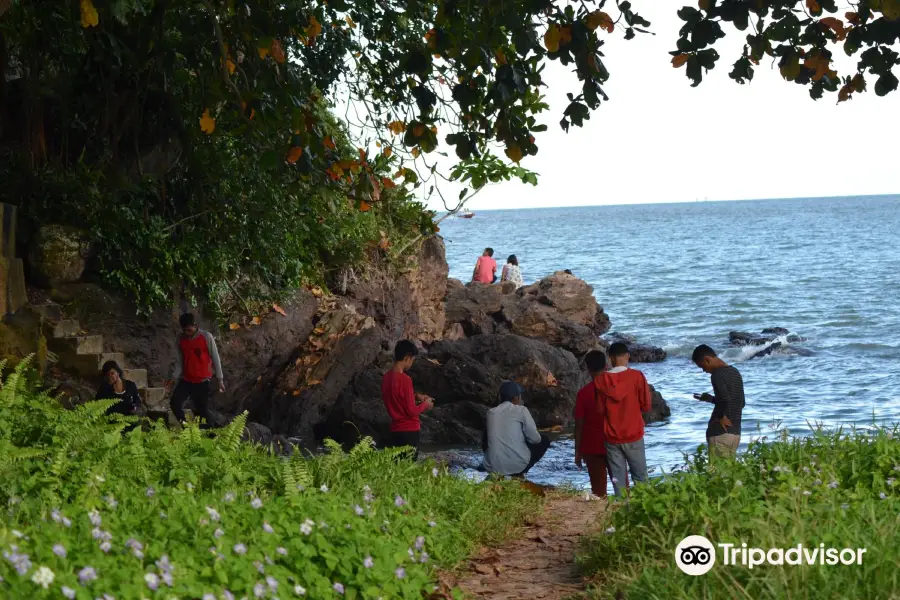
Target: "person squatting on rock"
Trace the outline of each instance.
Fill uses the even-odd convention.
[[[627,476],[629,471],[635,484],[647,481],[648,477],[644,441],[644,422],[642,413],[651,411],[651,397],[647,381],[642,372],[628,367],[630,356],[627,346],[622,343],[613,343],[607,350],[611,368],[594,381],[605,409],[604,427],[605,427],[607,462],[616,496],[623,496],[627,491]]]
[[[692,360],[703,371],[710,374],[714,395],[706,393],[693,395],[695,399],[711,403],[714,407],[708,425],[706,433],[710,458],[719,457],[735,457],[740,442],[742,409],[745,405],[743,381],[740,372],[733,366],[729,365],[719,358],[713,349],[706,345],[700,345],[693,351]]]
[[[421,427],[419,414],[434,407],[433,399],[426,395],[414,393],[412,380],[406,373],[412,366],[418,353],[416,346],[410,340],[401,340],[395,345],[393,366],[382,378],[382,398],[387,412],[391,419],[390,447],[412,447],[414,451],[413,460],[417,459]]]
[[[578,467],[587,466],[592,491],[595,496],[606,498],[607,494],[607,458],[605,424],[606,409],[597,383],[602,383],[602,377],[606,368],[606,357],[603,352],[594,350],[585,355],[585,364],[592,380],[578,392],[574,411],[575,427],[575,462]]]
[[[495,282],[497,278],[496,273],[497,267],[496,261],[492,258],[495,251],[491,248],[486,248],[481,256],[477,260],[473,273],[472,281],[487,284],[491,284]]]
[[[499,394],[501,403],[487,412],[485,432],[483,436],[484,470],[493,474],[522,477],[544,456],[550,445],[549,437],[538,432],[533,418],[528,409],[522,404],[523,388],[515,382],[507,381],[501,385]]]
[[[225,390],[222,368],[214,337],[208,332],[199,328],[196,324],[194,314],[184,313],[179,320],[182,332],[178,339],[177,349],[178,353],[172,380],[167,383],[167,391],[175,385],[170,402],[171,409],[180,423],[185,421],[184,402],[190,397],[196,415],[206,422],[200,426],[208,429],[210,422],[208,408],[208,401],[211,394],[211,380],[214,375],[218,383],[218,391],[223,394]]]

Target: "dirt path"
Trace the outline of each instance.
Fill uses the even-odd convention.
[[[600,500],[586,501],[583,497],[563,496],[549,496],[543,511],[534,524],[528,526],[521,536],[497,548],[482,548],[479,554],[469,561],[468,567],[456,576],[456,584],[472,597],[505,600],[527,599],[558,600],[583,591],[582,579],[575,564],[575,555],[580,536],[593,530],[607,503]]]

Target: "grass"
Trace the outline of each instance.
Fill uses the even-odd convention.
[[[900,598],[900,443],[895,429],[876,428],[872,431],[827,431],[820,428],[808,437],[791,438],[784,434],[777,441],[755,440],[738,460],[710,463],[702,448],[680,472],[662,477],[634,490],[630,502],[611,512],[601,533],[588,539],[580,557],[581,566],[594,580],[591,598],[753,598]],[[723,566],[723,552],[717,548],[716,563],[710,572],[701,576],[687,576],[675,565],[675,547],[687,535],[702,535],[713,542],[760,548],[790,548],[802,543],[804,547],[867,548],[861,565],[737,566]]]
[[[229,600],[233,598],[420,598],[433,590],[438,568],[451,567],[481,544],[499,541],[512,534],[539,506],[539,500],[515,483],[470,484],[432,463],[413,463],[397,450],[375,451],[369,439],[348,453],[332,443],[324,456],[284,458],[240,441],[245,415],[210,437],[191,424],[176,434],[160,426],[124,433],[128,420],[103,414],[111,401],[98,401],[67,412],[53,399],[35,390],[25,362],[3,382],[0,392],[0,504],[8,509],[0,525],[0,598],[124,598]]]

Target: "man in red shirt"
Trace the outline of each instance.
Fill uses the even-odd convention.
[[[644,442],[644,422],[642,413],[651,410],[651,399],[648,384],[642,372],[628,368],[630,356],[627,346],[622,343],[613,343],[608,350],[611,368],[594,381],[605,407],[605,424],[607,463],[616,495],[621,497],[627,490],[627,476],[629,469],[634,483],[643,482],[648,479]]]
[[[174,383],[175,387],[170,400],[170,405],[175,416],[179,422],[185,421],[184,404],[189,397],[192,401],[196,415],[205,422],[201,427],[209,427],[208,399],[211,393],[211,381],[214,374],[218,384],[219,393],[225,392],[222,367],[214,338],[209,332],[199,329],[192,313],[184,313],[179,320],[182,332],[178,339],[178,355],[172,380],[168,382],[166,387],[170,391]]]
[[[414,344],[407,340],[401,340],[396,345],[394,353],[394,363],[391,369],[384,375],[382,383],[382,396],[385,407],[392,421],[391,426],[390,447],[410,447],[414,449],[413,459],[417,459],[421,424],[419,414],[434,407],[433,399],[423,394],[415,394],[411,378],[405,373],[412,365],[418,352]],[[421,402],[416,405],[416,399]]]
[[[478,259],[473,274],[473,281],[488,284],[492,284],[496,279],[496,272],[497,266],[496,262],[492,257],[494,252],[492,248],[486,248],[483,253]]]
[[[586,463],[593,494],[604,499],[607,495],[607,458],[605,428],[605,408],[595,381],[602,376],[606,366],[606,357],[601,351],[591,351],[585,357],[585,363],[592,380],[578,392],[575,409],[575,463],[580,468]]]

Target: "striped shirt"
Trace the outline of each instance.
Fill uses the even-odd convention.
[[[706,437],[714,437],[726,433],[740,435],[742,410],[745,405],[745,400],[743,382],[740,372],[732,365],[714,370],[711,375],[711,381],[714,392],[713,404],[714,408],[708,424]],[[732,423],[726,431],[719,422],[723,416],[727,416]]]

